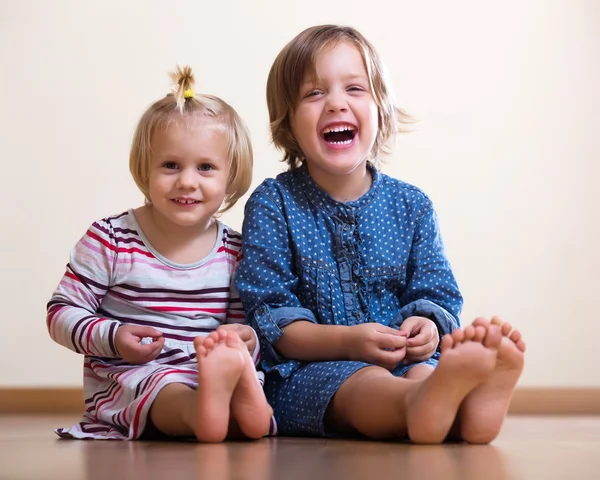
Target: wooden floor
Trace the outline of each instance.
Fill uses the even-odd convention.
[[[237,442],[215,445],[202,445],[190,442],[124,442],[59,440],[52,431],[53,427],[70,425],[78,418],[73,416],[0,416],[0,479],[118,480],[123,479],[236,479],[285,480],[384,479],[453,480],[490,479],[600,479],[600,417],[509,417],[499,438],[490,446],[445,445],[441,446],[416,446],[402,443],[290,438],[265,439],[257,442]]]

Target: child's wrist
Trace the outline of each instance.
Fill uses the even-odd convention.
[[[338,336],[339,341],[338,346],[340,355],[338,356],[344,360],[354,360],[353,355],[355,351],[353,347],[354,339],[354,332],[351,326],[342,326],[338,329],[340,330]]]

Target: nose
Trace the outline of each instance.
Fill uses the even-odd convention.
[[[183,168],[178,176],[177,185],[178,188],[186,190],[194,190],[198,188],[198,171],[194,168]]]
[[[326,107],[328,112],[333,113],[340,111],[344,112],[348,110],[348,105],[346,96],[344,91],[333,90],[328,93]]]

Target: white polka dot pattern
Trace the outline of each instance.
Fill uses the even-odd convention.
[[[322,324],[351,325],[367,322],[376,322],[397,328],[406,317],[417,315],[431,318],[437,325],[440,336],[458,327],[463,300],[445,254],[436,215],[430,199],[419,189],[381,173],[369,166],[373,176],[372,188],[358,200],[347,203],[337,202],[316,185],[305,169],[281,174],[275,179],[265,180],[255,191],[246,204],[242,245],[243,256],[235,281],[248,317],[261,339],[263,366],[268,373],[274,369],[284,377],[291,375],[302,363],[281,358],[271,346],[281,335],[284,327],[295,320],[302,319]]]

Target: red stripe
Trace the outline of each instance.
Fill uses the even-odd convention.
[[[92,333],[92,328],[98,323],[103,321],[105,319],[101,318],[98,318],[86,327],[87,332],[86,339],[86,344],[85,351],[88,352],[90,351],[89,347],[91,339]]]
[[[79,278],[69,271],[66,271],[64,276],[72,279],[77,281],[77,282],[81,283],[79,279]]]
[[[87,235],[100,243],[112,251],[119,253],[138,253],[145,256],[152,258],[155,256],[149,252],[144,251],[134,247],[130,248],[118,248],[105,240],[101,237],[94,233],[88,230]]]
[[[54,305],[48,310],[47,319],[47,326],[48,330],[50,330],[51,325],[54,319],[59,312],[59,311],[65,307],[64,305]]]
[[[224,246],[222,246],[218,248],[218,253],[225,251],[228,254],[237,258],[238,254],[238,251],[236,250],[230,249]]]
[[[123,389],[121,385],[119,385],[114,389],[113,393],[110,397],[103,400],[97,403],[92,403],[91,407],[89,408],[95,409],[97,413],[101,407],[105,404],[113,401],[118,392],[122,391]]]

